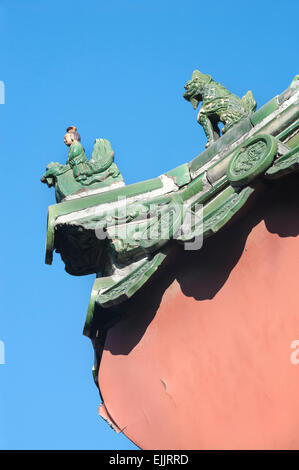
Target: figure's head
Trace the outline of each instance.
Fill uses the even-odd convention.
[[[207,75],[203,74],[199,71],[195,70],[192,75],[192,79],[188,81],[187,82],[184,88],[186,90],[183,96],[187,101],[190,101],[194,109],[196,109],[200,101],[202,101],[202,92],[204,85],[208,82],[211,77]]]
[[[71,126],[66,129],[66,133],[64,136],[64,143],[68,146],[70,146],[73,142],[77,141],[80,142],[81,138],[78,132],[77,133],[77,129],[75,126]]]

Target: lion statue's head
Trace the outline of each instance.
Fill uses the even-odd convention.
[[[204,87],[211,79],[210,75],[202,74],[199,70],[195,70],[192,75],[192,79],[187,82],[184,88],[186,90],[183,96],[187,101],[190,101],[195,110],[198,106],[199,102],[202,101],[202,92]]]

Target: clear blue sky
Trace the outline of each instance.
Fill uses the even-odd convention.
[[[182,97],[184,84],[196,67],[212,76],[241,97],[250,88],[260,106],[286,88],[298,70],[298,0],[252,1],[150,0],[90,0],[80,1],[0,0],[1,79],[5,84],[6,103],[0,107],[2,219],[1,242],[1,287],[0,338],[5,344],[6,364],[0,366],[0,449],[134,449],[134,445],[122,435],[116,435],[98,415],[99,396],[91,375],[93,353],[90,341],[81,334],[94,276],[73,277],[65,273],[63,263],[57,254],[51,267],[44,265],[44,254],[47,207],[55,202],[54,192],[38,181],[47,164],[52,160],[64,163],[68,152],[63,142],[64,129],[69,125],[77,125],[88,156],[96,137],[109,138],[115,151],[116,159],[127,184],[154,177],[191,159],[205,148],[203,132],[196,122],[196,113]]]

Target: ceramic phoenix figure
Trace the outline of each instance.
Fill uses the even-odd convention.
[[[86,189],[97,189],[103,187],[108,188],[116,183],[123,185],[123,179],[118,168],[114,162],[114,152],[109,141],[105,139],[96,139],[94,145],[92,154],[90,159],[88,160],[81,142],[81,138],[75,126],[69,126],[64,136],[64,143],[69,147],[68,158],[65,165],[55,162],[51,162],[47,167],[45,174],[42,176],[41,181],[50,187],[54,186],[56,190],[56,198],[58,203],[67,196]]]

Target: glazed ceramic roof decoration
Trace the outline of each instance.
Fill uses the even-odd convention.
[[[126,186],[114,160],[114,154],[109,141],[97,138],[90,161],[86,156],[81,143],[75,140],[71,144],[66,165],[51,162],[42,178],[43,182],[55,187],[57,203],[49,207],[47,228],[46,263],[51,264],[54,250],[61,255],[68,273],[74,275],[97,274],[90,297],[84,333],[92,339],[96,354],[95,372],[98,368],[106,332],[121,316],[121,310],[118,306],[134,295],[149,279],[163,263],[167,256],[169,243],[191,244],[199,240],[198,249],[204,239],[213,235],[230,222],[253,197],[258,196],[260,185],[272,185],[272,181],[299,170],[299,76],[295,77],[288,88],[256,111],[256,103],[250,91],[241,99],[216,82],[208,75],[195,71],[190,81],[186,83],[184,97],[196,108],[201,100],[202,105],[197,118],[207,137],[207,148],[192,160],[153,179]],[[222,136],[218,126],[219,121],[224,124]]]

